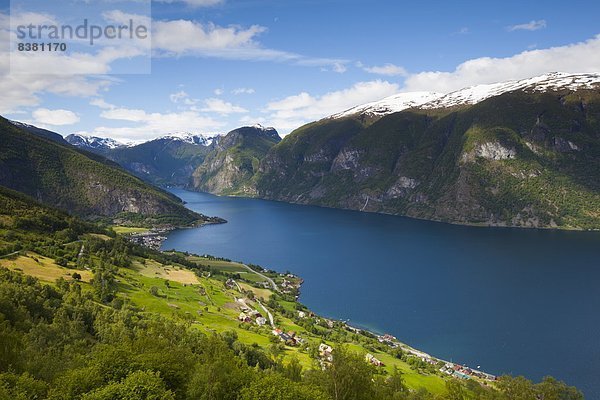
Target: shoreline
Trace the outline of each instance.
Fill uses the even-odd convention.
[[[388,345],[391,349],[400,348],[401,350],[421,359],[421,361],[434,365],[441,363],[445,365],[438,370],[441,372],[459,379],[468,379],[475,377],[487,381],[492,382],[497,380],[497,376],[478,369],[469,367],[465,364],[460,364],[442,359],[431,355],[426,352],[417,349],[403,342],[399,341],[396,337],[386,333],[382,334],[368,329],[353,327],[345,321],[337,318],[326,318],[320,314],[312,313],[320,318],[329,321],[341,323],[345,329],[360,334],[364,332],[369,336],[375,337],[380,343]],[[259,197],[242,197],[245,198],[279,202],[304,206],[312,206],[336,210],[373,213],[378,214],[395,216],[424,221],[458,226],[473,227],[487,227],[489,226],[456,224],[449,222],[421,219],[407,216],[377,212],[355,210],[351,209],[344,209],[332,207],[324,207],[316,205],[296,203],[292,203],[276,200],[257,198]],[[166,234],[177,229],[188,228],[200,228],[207,225],[214,225],[228,222],[222,218],[212,217],[216,221],[207,221],[201,224],[193,226],[177,227],[172,227],[162,233]],[[236,261],[249,271],[263,277],[262,273],[266,273],[273,272],[281,276],[285,276],[284,272],[268,270],[263,267],[261,273],[251,268],[243,261]],[[300,276],[292,273],[294,277],[298,278],[301,282],[297,288],[297,292],[294,297],[296,302],[300,304],[301,290],[301,286],[304,281]],[[283,293],[278,285],[273,282],[271,278],[267,278],[267,280],[276,292]],[[166,236],[161,236],[160,245],[155,249],[162,252],[161,248],[163,243],[167,238]],[[496,228],[523,229],[520,227],[492,227],[490,228]],[[214,196],[221,197],[221,196],[210,193],[206,193]],[[182,187],[182,190],[189,190]],[[532,228],[535,229],[545,229],[543,228]],[[184,203],[187,209],[187,203]],[[553,230],[562,230],[554,228]],[[171,250],[180,251],[175,249]]]

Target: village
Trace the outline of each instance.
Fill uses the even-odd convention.
[[[161,245],[166,239],[166,234],[174,228],[154,228],[147,231],[135,233],[130,234],[125,236],[128,240],[136,244],[142,245],[154,250],[160,250]]]
[[[414,349],[402,344],[393,336],[389,334],[386,334],[377,336],[378,341],[393,348],[400,348],[404,351],[418,358],[425,363],[436,366],[443,364],[439,371],[448,375],[461,379],[467,379],[474,377],[489,381],[494,381],[498,378],[491,374],[462,365],[435,358],[426,353]]]

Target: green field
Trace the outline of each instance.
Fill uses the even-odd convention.
[[[222,277],[199,278],[183,266],[175,264],[163,265],[153,260],[136,259],[130,268],[119,268],[116,276],[118,280],[119,292],[118,296],[131,302],[144,312],[156,313],[190,323],[192,327],[206,333],[222,333],[228,331],[235,331],[240,342],[250,345],[256,344],[262,347],[268,347],[273,343],[271,329],[268,324],[262,327],[247,323],[242,323],[237,320],[240,310],[237,298],[244,297],[247,304],[253,308],[262,311],[261,307],[255,302],[247,298],[247,292],[252,291],[256,298],[267,300],[274,294],[270,289],[256,288],[247,283],[239,283],[245,293],[241,293],[235,288],[226,288]],[[60,267],[48,259],[34,254],[13,259],[0,260],[0,265],[19,270],[49,283],[60,277],[68,278],[74,270]],[[313,367],[314,361],[308,354],[307,347],[325,342],[331,345],[336,343],[311,333],[287,316],[271,309],[278,327],[284,331],[293,331],[306,340],[306,345],[297,347],[286,346],[283,354],[284,360],[292,356],[296,357],[305,368]],[[391,372],[395,366],[401,371],[408,386],[412,388],[426,387],[429,391],[435,394],[444,392],[445,384],[441,376],[418,373],[411,366],[389,354],[378,351],[373,354],[386,364],[385,370]],[[232,273],[242,272],[259,277],[233,262],[219,261],[194,256],[190,258],[195,262],[217,268],[221,271]],[[295,310],[295,303],[290,301],[277,300],[282,309],[290,312]],[[346,343],[353,350],[363,353],[371,351],[361,345]],[[80,271],[84,277],[82,284],[87,286],[91,275],[88,271]],[[157,289],[156,294],[150,293],[153,287]]]

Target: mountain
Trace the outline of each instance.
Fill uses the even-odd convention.
[[[527,80],[476,86],[445,95],[411,109],[388,114],[366,124],[362,116],[363,111],[340,118],[328,118],[299,128],[271,150],[261,163],[256,188],[259,197],[284,201],[396,214],[455,223],[528,227],[557,227],[571,229],[600,229],[600,74],[549,74]]]
[[[212,148],[213,137],[187,133],[168,135],[136,145],[125,145],[110,139],[69,135],[66,140],[73,145],[104,156],[113,161],[140,178],[157,185],[165,186],[169,185],[184,186],[188,184],[194,170],[203,162],[206,155]]]
[[[126,147],[126,145],[117,141],[113,139],[107,138],[103,138],[92,136],[88,136],[76,134],[71,134],[65,137],[65,139],[68,143],[77,147],[92,151],[105,151],[122,147]]]
[[[195,189],[225,195],[243,195],[252,196],[257,194],[254,179],[259,167],[260,162],[271,148],[282,140],[274,128],[266,128],[260,125],[237,128],[215,142],[213,150],[207,154],[202,164],[197,167],[193,173],[191,186]]]
[[[358,115],[365,117],[369,117],[377,119],[385,115],[430,103],[440,98],[445,95],[440,93],[430,92],[409,92],[405,93],[401,93],[387,97],[379,101],[372,102],[351,108],[343,112],[328,117],[332,119],[337,119],[349,116]]]
[[[74,214],[91,218],[106,218],[117,219],[150,225],[173,224],[181,225],[211,220],[209,218],[195,213],[185,208],[177,197],[151,186],[132,176],[113,163],[99,156],[80,151],[67,144],[61,144],[30,133],[0,117],[0,141],[2,148],[0,155],[0,185],[26,194],[45,204],[60,208]]]
[[[449,94],[421,93],[402,94],[364,105],[300,127],[271,148],[260,160],[258,168],[246,169],[242,194],[289,202],[401,215],[453,223],[493,226],[544,227],[571,229],[600,229],[600,74],[574,74],[554,73],[523,80],[470,87]],[[236,191],[234,183],[200,169],[194,175],[196,188],[222,194]],[[227,169],[235,172],[237,165],[230,162]]]
[[[28,124],[17,121],[8,120],[9,122],[17,127],[27,131],[33,134],[53,141],[61,144],[65,144],[67,143],[63,137],[63,136],[55,132],[44,129]]]

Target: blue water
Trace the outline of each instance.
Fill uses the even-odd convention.
[[[180,190],[172,190],[193,210],[227,219],[227,224],[171,232],[162,248],[216,255],[257,264],[283,272],[288,270],[304,278],[301,301],[319,314],[339,319],[349,319],[351,324],[394,335],[404,342],[438,357],[481,368],[491,373],[521,374],[536,381],[549,374],[581,389],[588,399],[600,398],[600,233],[464,227],[398,217],[296,205],[252,199],[226,198]]]

